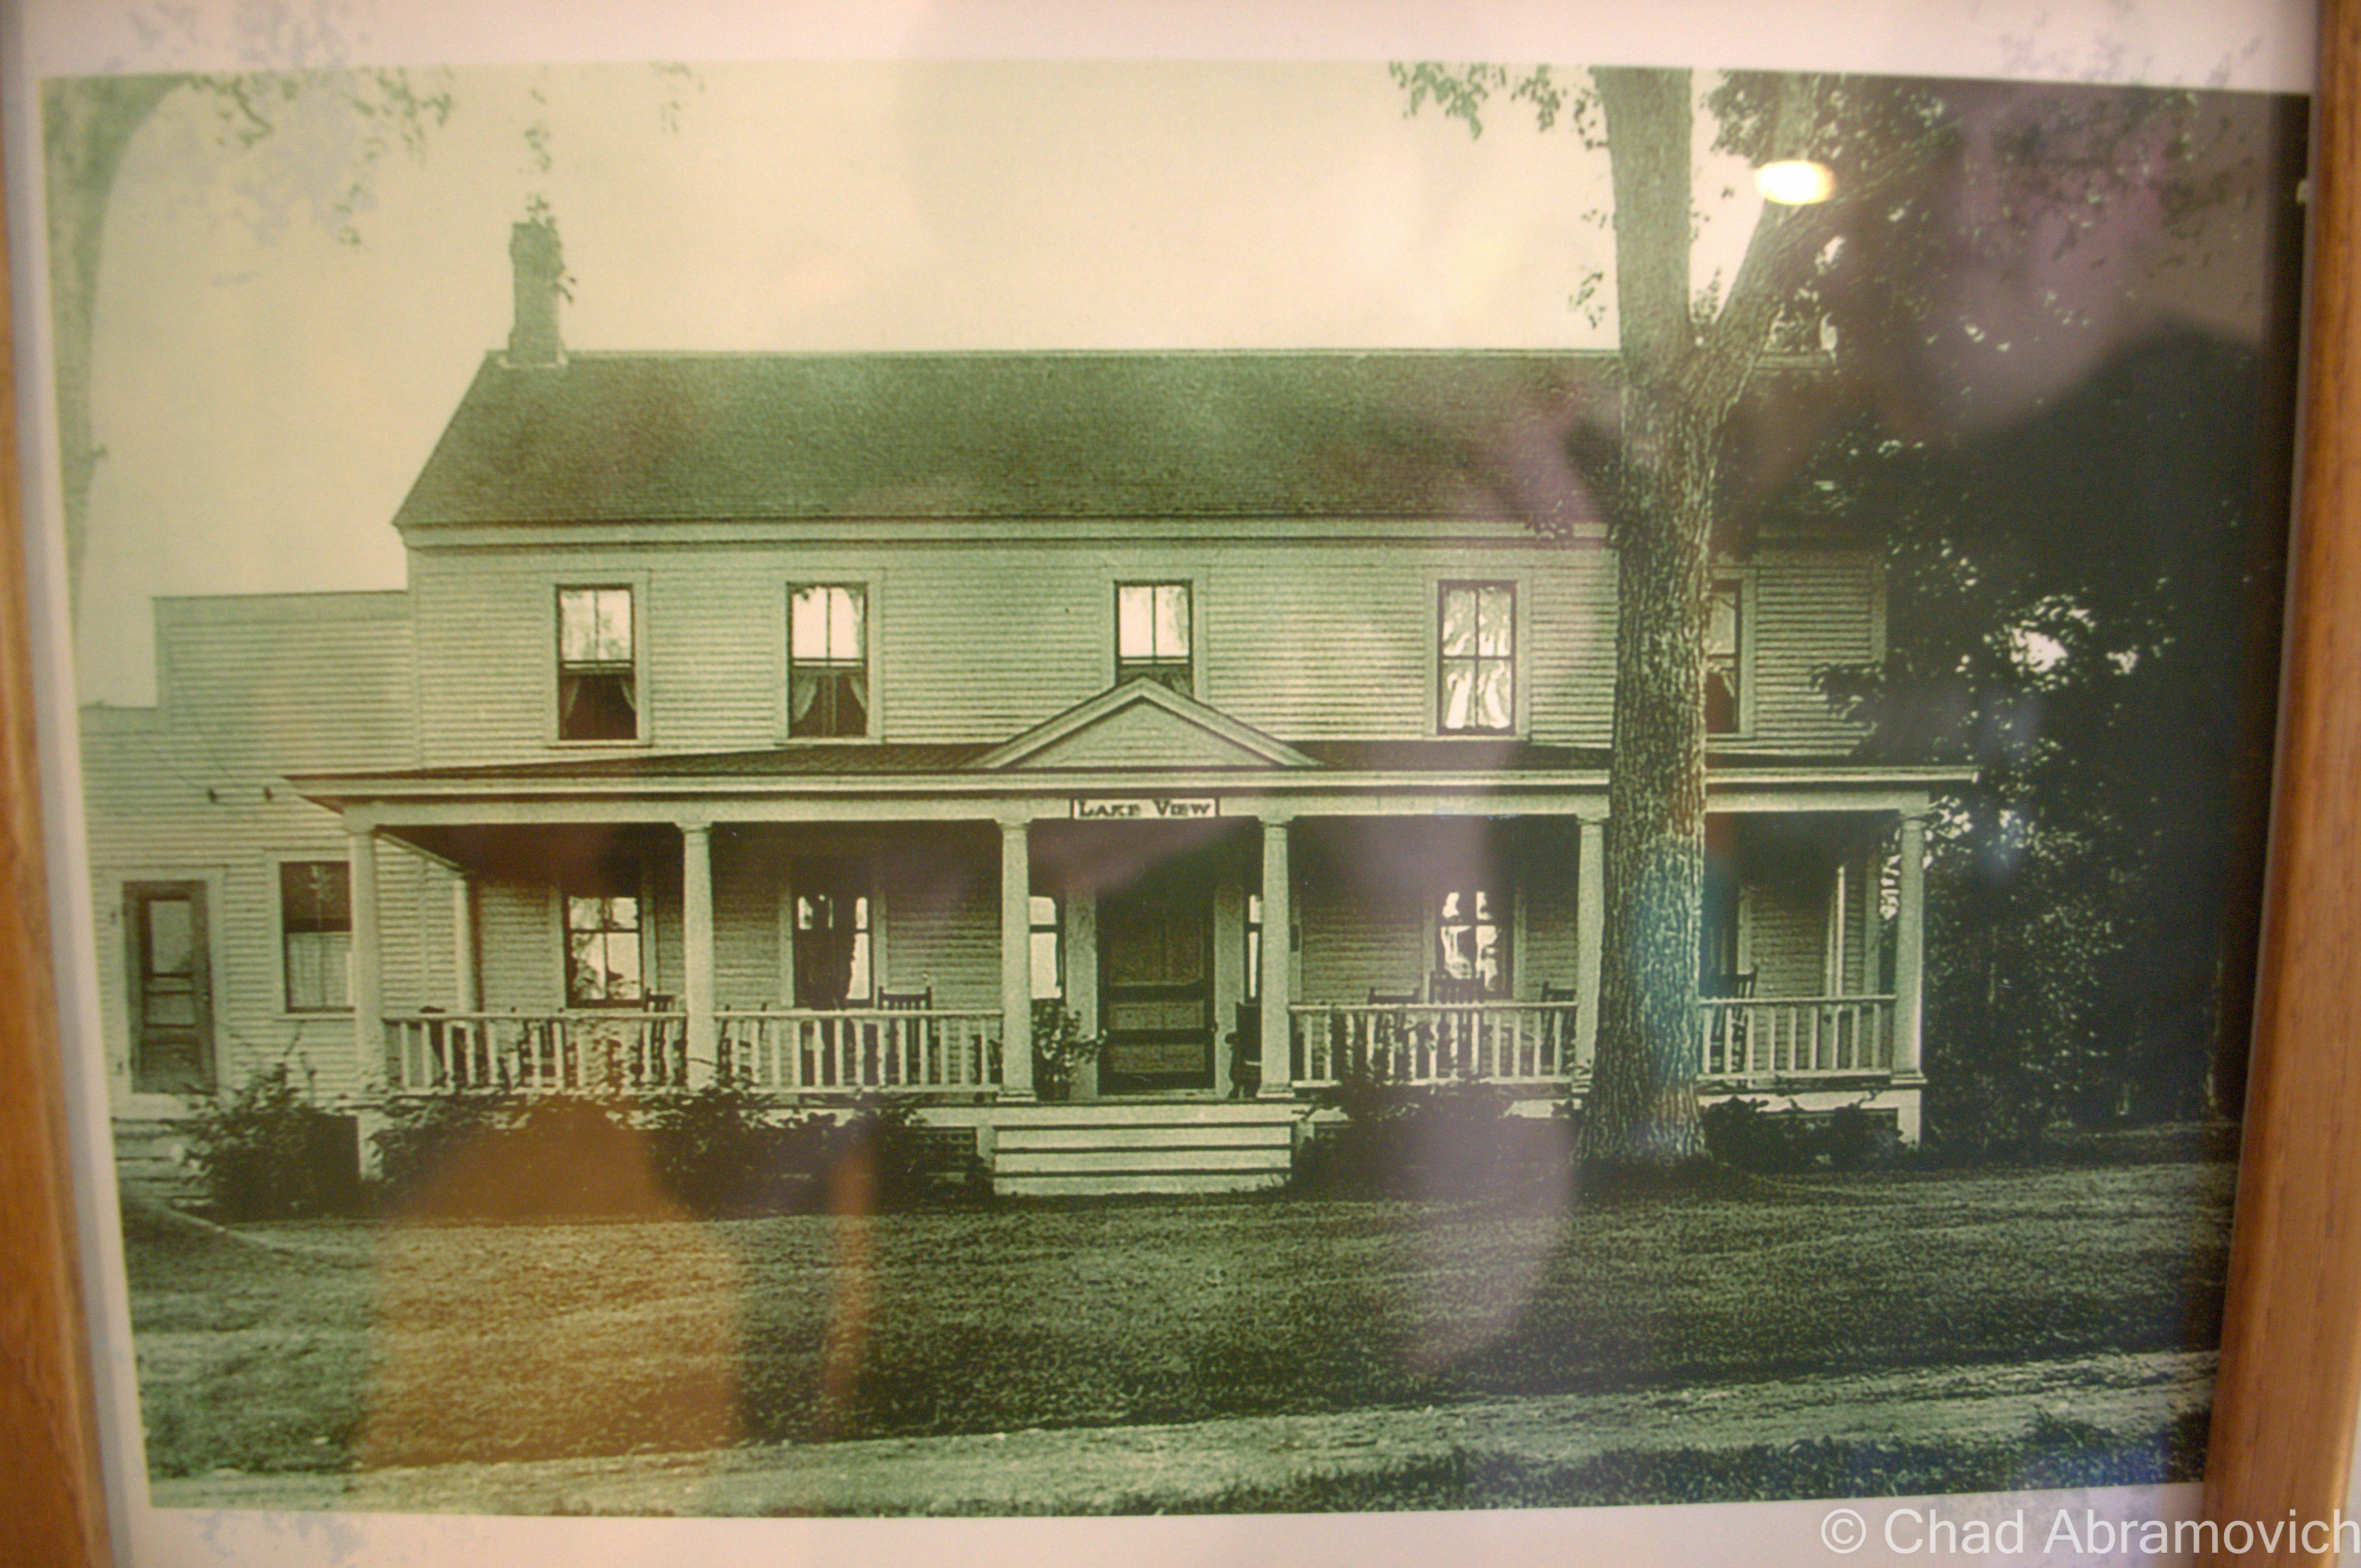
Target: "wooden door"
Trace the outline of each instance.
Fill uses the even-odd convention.
[[[1213,1085],[1211,883],[1202,867],[1186,866],[1154,870],[1128,887],[1101,895],[1098,915],[1101,1022],[1107,1042],[1101,1062],[1100,1090],[1113,1093],[1210,1090]]]
[[[137,1092],[180,1094],[212,1091],[215,1083],[205,890],[203,883],[133,883],[125,887],[125,916],[129,970],[128,1008],[132,1086]]]

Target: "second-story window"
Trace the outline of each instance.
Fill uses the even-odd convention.
[[[1446,733],[1508,733],[1515,722],[1515,591],[1513,583],[1445,582],[1439,587],[1438,729]]]
[[[1116,586],[1116,640],[1115,682],[1118,685],[1135,678],[1152,679],[1184,696],[1193,696],[1191,587],[1186,583],[1129,583]]]
[[[797,738],[859,737],[868,735],[870,706],[866,588],[859,585],[810,585],[795,587],[789,596],[788,734]]]
[[[1706,731],[1709,734],[1733,734],[1743,729],[1741,649],[1742,586],[1736,579],[1716,582],[1710,591],[1705,644],[1706,663],[1705,705]]]
[[[633,740],[639,737],[639,697],[635,657],[632,590],[626,586],[561,587],[556,593],[558,627],[557,736],[561,740]]]

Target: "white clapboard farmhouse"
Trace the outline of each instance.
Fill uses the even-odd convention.
[[[403,591],[161,600],[157,706],[82,715],[108,1047],[125,1136],[282,1061],[353,1110],[469,1088],[649,1090],[739,1074],[787,1102],[908,1093],[944,1126],[972,1129],[1002,1191],[1054,1192],[1257,1186],[1283,1170],[1319,1091],[1358,1058],[1407,1080],[1488,1080],[1578,1102],[1595,1043],[1614,611],[1613,554],[1579,490],[1525,470],[1564,447],[1565,409],[1607,387],[1610,359],[1496,353],[738,355],[566,352],[558,339],[555,234],[517,227],[518,326],[483,365],[395,519],[410,564]],[[1919,1090],[1924,817],[1952,772],[1866,764],[1809,677],[1882,651],[1877,556],[1840,530],[1754,533],[1713,587],[1709,880],[1696,1040],[1703,1089],[1819,1109],[1862,1102],[1916,1138]],[[1037,1003],[1104,1041],[1054,1103],[1036,1088]]]

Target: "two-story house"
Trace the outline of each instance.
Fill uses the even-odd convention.
[[[941,1124],[973,1128],[1005,1191],[1163,1190],[1258,1184],[1283,1168],[1316,1092],[1359,1062],[1407,1080],[1497,1080],[1543,1102],[1581,1099],[1595,1043],[1616,588],[1604,526],[1567,485],[1545,519],[1499,466],[1613,374],[1609,358],[1512,353],[729,355],[566,352],[559,339],[555,233],[517,227],[517,329],[479,371],[397,516],[410,570],[401,592],[162,600],[158,706],[82,716],[102,952],[120,955],[105,1005],[119,1115],[135,1124],[281,1060],[351,1105],[476,1087],[642,1090],[735,1074],[785,1100],[910,1093]],[[1767,1092],[1811,1109],[1863,1102],[1916,1137],[1925,814],[1952,772],[1862,763],[1810,676],[1882,651],[1878,556],[1859,539],[1761,532],[1716,575],[1710,620],[1710,873],[1697,1042],[1702,1093]],[[1031,1032],[1047,998],[1104,1041],[1060,1104],[1037,1095]]]

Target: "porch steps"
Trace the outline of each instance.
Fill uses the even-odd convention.
[[[186,1157],[187,1130],[168,1121],[116,1119],[113,1124],[113,1140],[118,1187],[121,1196],[172,1203],[186,1202],[201,1196],[203,1190],[198,1170]]]
[[[1265,1189],[1283,1181],[1290,1173],[1300,1111],[1288,1102],[1110,1101],[1078,1104],[1003,1105],[995,1112],[994,1191],[1004,1195],[1034,1197],[1235,1192]]]

